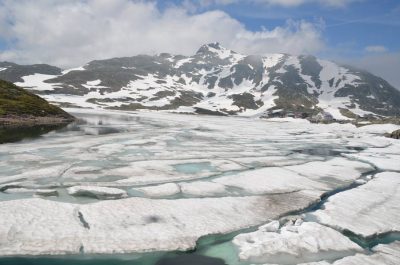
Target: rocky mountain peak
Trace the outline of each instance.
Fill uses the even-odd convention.
[[[196,55],[205,56],[214,56],[219,57],[222,59],[224,59],[228,57],[232,54],[235,54],[235,52],[224,47],[218,42],[216,42],[207,44],[201,46],[196,53]]]
[[[384,80],[365,71],[360,71],[354,68],[319,59],[313,56],[293,56],[284,54],[247,55],[236,53],[216,43],[202,45],[194,56],[186,56],[167,54],[160,54],[156,56],[140,55],[129,57],[94,61],[85,66],[65,71],[48,67],[9,65],[0,68],[0,79],[8,80],[43,96],[47,99],[64,105],[94,108],[109,108],[129,110],[144,109],[184,112],[209,113],[225,115],[260,116],[291,116],[302,117],[313,116],[319,113],[330,113],[332,117],[339,120],[363,118],[378,118],[382,116],[400,116],[400,92]]]

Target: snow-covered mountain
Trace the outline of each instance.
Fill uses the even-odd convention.
[[[31,90],[49,100],[64,106],[74,106],[96,108],[111,108],[129,110],[145,109],[230,115],[254,116],[270,116],[282,112],[305,116],[324,111],[330,113],[334,118],[341,119],[369,116],[400,116],[400,92],[384,80],[365,71],[308,56],[293,56],[285,54],[249,55],[240,54],[224,48],[218,42],[201,46],[195,55],[189,57],[164,53],[154,56],[142,55],[104,60],[95,60],[81,67],[64,71],[50,65],[39,65],[23,66],[11,63],[0,63],[0,79],[4,79]]]

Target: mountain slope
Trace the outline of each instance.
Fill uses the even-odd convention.
[[[0,80],[0,125],[9,124],[17,124],[22,125],[25,123],[30,123],[34,124],[41,123],[61,123],[73,120],[73,117],[58,107],[50,104],[45,100],[36,95],[26,91],[23,89],[7,81]]]
[[[23,82],[22,76],[25,76],[38,74],[43,75],[49,75],[47,76],[57,75],[61,74],[61,69],[57,67],[52,66],[45,64],[23,65],[19,65],[14,63],[8,62],[0,62],[0,79],[2,79],[11,82]]]
[[[9,79],[19,85],[28,88],[49,100],[70,106],[111,108],[131,110],[142,109],[169,110],[181,112],[192,112],[227,115],[258,116],[271,116],[281,113],[312,115],[323,111],[328,112],[336,119],[345,119],[372,116],[400,116],[400,92],[382,79],[362,70],[318,59],[312,56],[293,56],[284,54],[254,55],[247,56],[224,48],[216,42],[201,47],[195,55],[189,57],[164,53],[154,56],[142,55],[93,61],[79,68],[67,70],[59,73],[49,74],[38,73],[26,75],[16,75]],[[5,78],[4,73],[12,70],[11,66],[0,72],[0,78]]]

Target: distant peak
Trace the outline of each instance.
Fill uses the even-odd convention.
[[[221,50],[219,49],[224,49],[220,44],[219,42],[213,42],[215,43],[210,43],[206,45],[206,46],[216,49]]]
[[[235,54],[237,53],[233,51],[225,48],[226,47],[221,46],[220,43],[216,42],[213,43],[206,44],[202,46],[201,46],[199,50],[197,51],[196,55],[205,56],[209,57],[207,56],[215,57],[221,59],[225,59],[230,57]]]
[[[226,50],[225,48],[221,46],[219,42],[215,42],[207,44],[201,46],[197,52],[197,54],[202,53],[214,52],[222,50]]]

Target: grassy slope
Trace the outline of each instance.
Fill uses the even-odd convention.
[[[73,117],[58,107],[50,104],[45,100],[38,96],[12,84],[12,83],[6,81],[0,80],[0,117],[11,116],[19,116],[48,117],[58,117],[68,119],[72,119]]]

